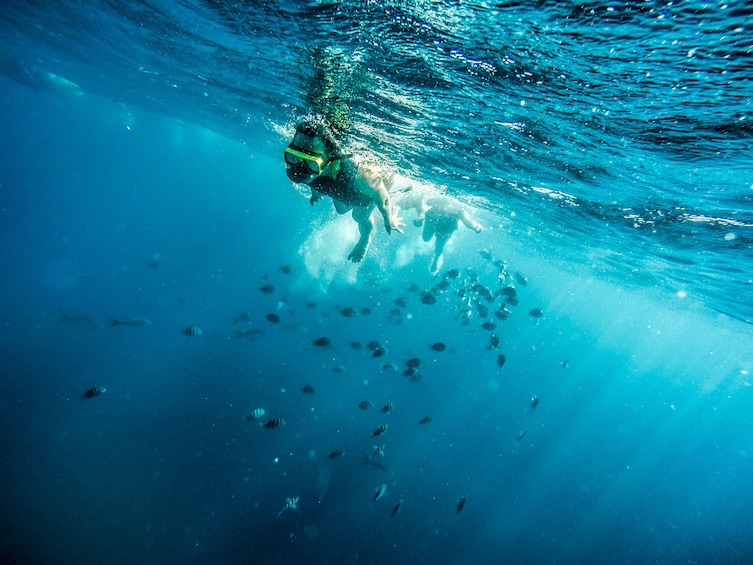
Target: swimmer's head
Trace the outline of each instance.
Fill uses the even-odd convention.
[[[297,125],[293,139],[284,154],[287,170],[287,176],[294,182],[307,182],[317,176],[332,162],[339,158],[339,145],[332,130],[322,116],[312,116],[306,118]]]

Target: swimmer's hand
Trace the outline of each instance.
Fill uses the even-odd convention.
[[[309,200],[312,207],[314,203],[322,199],[323,195],[320,193],[312,190],[312,192]]]
[[[394,230],[401,234],[404,233],[402,229],[405,225],[402,219],[398,216],[394,216],[389,219],[389,221],[385,221],[385,228],[388,233],[390,233]]]

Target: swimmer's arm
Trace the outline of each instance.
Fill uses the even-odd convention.
[[[460,218],[464,225],[469,228],[479,233],[483,230],[483,226],[477,222],[469,215],[467,211],[463,211]]]
[[[383,180],[378,171],[370,167],[360,167],[359,171],[365,182],[362,191],[370,197],[381,214],[384,220],[385,229],[389,233],[393,230],[403,233],[401,228],[405,225],[402,220],[394,211],[391,199]]]
[[[311,195],[309,200],[311,205],[313,206],[315,202],[322,199],[323,195],[312,187],[311,188]]]

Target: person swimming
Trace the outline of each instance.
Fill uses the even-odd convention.
[[[359,263],[365,256],[371,241],[371,234],[375,224],[371,214],[375,208],[381,213],[387,233],[394,231],[402,233],[403,222],[394,209],[385,181],[390,182],[379,163],[362,159],[358,163],[353,155],[341,153],[340,146],[331,128],[322,116],[311,116],[298,123],[293,139],[283,152],[287,177],[294,183],[306,184],[311,190],[310,202],[312,206],[325,196],[332,198],[335,209],[340,215],[352,210],[352,216],[359,228],[360,238],[348,256],[348,260]]]
[[[430,268],[431,274],[437,274],[442,267],[444,247],[458,227],[460,222],[477,233],[483,231],[482,225],[475,220],[463,204],[451,197],[414,188],[407,192],[401,194],[397,204],[403,209],[415,209],[416,217],[413,222],[416,227],[423,227],[422,236],[423,241],[428,242],[435,237],[435,252]]]

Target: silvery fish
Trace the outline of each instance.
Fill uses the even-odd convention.
[[[111,326],[115,326],[120,325],[130,327],[139,327],[149,325],[153,325],[151,321],[145,318],[139,317],[128,317],[120,319],[108,318]]]
[[[296,496],[296,497],[287,498],[284,506],[278,513],[276,517],[279,517],[285,511],[289,509],[297,509],[300,497]]]
[[[383,485],[378,486],[375,492],[374,498],[373,499],[372,504],[374,503],[383,497],[386,491],[387,485],[385,484],[381,484]]]

